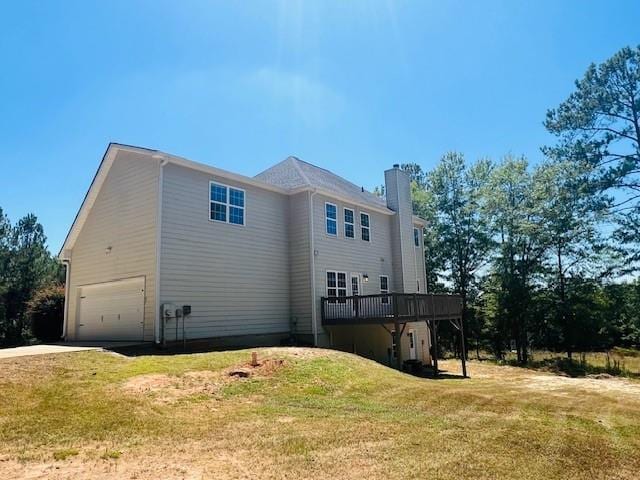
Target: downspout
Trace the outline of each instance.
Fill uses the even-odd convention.
[[[69,305],[70,283],[70,272],[71,264],[69,259],[65,259],[61,261],[65,267],[65,294],[63,312],[63,322],[61,338],[66,341],[67,332],[68,314]]]
[[[162,222],[163,188],[163,167],[168,163],[168,159],[163,155],[157,154],[152,157],[159,159],[158,194],[157,214],[156,225],[156,253],[155,292],[154,306],[155,308],[154,331],[154,340],[156,345],[160,344],[162,340],[161,336],[161,316],[160,293],[160,280],[161,258],[161,244]],[[164,336],[164,331],[162,331],[162,336]]]
[[[314,340],[314,346],[318,345],[317,309],[315,296],[316,294],[315,256],[314,225],[314,217],[313,198],[317,193],[317,189],[314,189],[310,194],[309,198],[310,212],[310,255],[311,277],[311,296],[312,318],[312,325]]]

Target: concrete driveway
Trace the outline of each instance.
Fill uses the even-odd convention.
[[[138,345],[140,343],[124,342],[97,342],[95,343],[76,343],[54,344],[49,344],[26,346],[0,349],[0,359],[20,357],[23,356],[64,353],[93,350],[101,350]]]

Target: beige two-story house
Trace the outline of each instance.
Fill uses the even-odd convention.
[[[353,351],[386,363],[401,360],[430,361],[431,334],[427,323],[432,319],[460,316],[455,300],[427,295],[423,240],[424,221],[412,214],[409,175],[396,165],[384,173],[385,199],[328,171],[291,156],[252,178],[154,150],[110,143],[59,254],[67,269],[64,337],[68,340],[96,341],[101,340],[149,341],[161,344],[177,340],[208,339],[220,345],[261,345],[290,341]]]

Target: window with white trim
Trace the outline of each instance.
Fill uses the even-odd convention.
[[[214,182],[210,182],[210,220],[228,223],[238,225],[245,225],[245,192],[244,190],[228,186]]]
[[[327,271],[327,296],[330,300],[330,303],[345,303],[347,294],[347,276],[346,272]]]
[[[361,212],[360,215],[361,237],[363,241],[370,241],[370,218],[369,214]]]
[[[380,285],[380,293],[383,294],[388,294],[389,292],[389,287],[388,276],[384,275],[380,275],[379,277]],[[389,298],[384,296],[381,300],[382,303],[385,304],[389,303]]]
[[[337,206],[334,204],[326,202],[325,205],[326,229],[326,233],[333,236],[337,236]]]
[[[344,208],[344,234],[346,238],[355,238],[354,223],[354,210],[348,208]]]
[[[415,247],[420,247],[420,229],[414,227],[413,231],[414,233],[414,243]]]

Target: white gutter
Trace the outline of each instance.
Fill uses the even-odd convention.
[[[158,200],[157,208],[156,231],[156,253],[155,289],[154,308],[155,312],[154,325],[154,340],[156,344],[160,344],[162,339],[160,334],[161,318],[160,295],[160,280],[161,258],[161,244],[162,222],[163,188],[163,167],[170,161],[163,154],[154,154],[153,157],[159,159],[158,192],[157,196]]]
[[[61,261],[65,266],[65,294],[63,312],[63,324],[61,338],[66,341],[67,332],[68,314],[69,304],[70,282],[70,270],[71,266],[70,261],[71,260],[65,259]]]
[[[310,190],[309,200],[310,212],[310,256],[311,278],[312,326],[314,338],[314,346],[318,346],[317,308],[315,295],[316,293],[315,256],[314,225],[314,218],[313,197],[317,194],[317,190]]]

